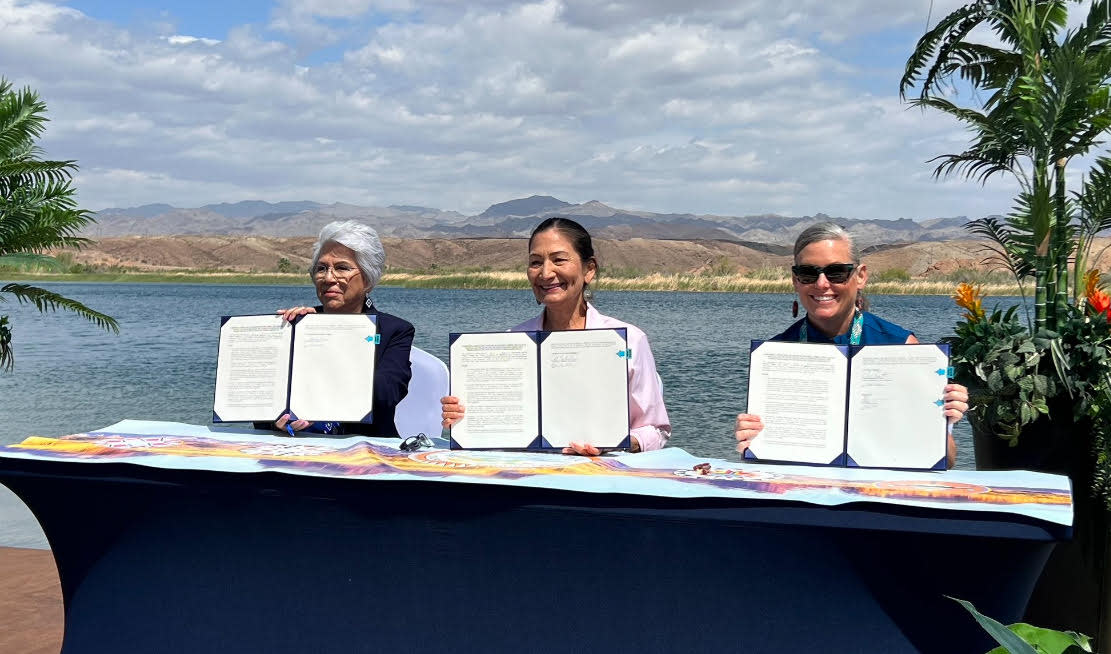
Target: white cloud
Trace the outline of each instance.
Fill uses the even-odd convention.
[[[187,45],[199,43],[201,44],[211,46],[216,45],[221,42],[216,39],[207,38],[184,35],[174,35],[164,38],[167,42],[173,45]]]
[[[52,117],[43,145],[51,157],[79,160],[81,200],[93,208],[161,201],[182,206],[256,198],[427,205],[477,214],[490,203],[542,192],[573,202],[599,198],[632,209],[725,214],[822,212],[865,218],[976,215],[1007,210],[1011,189],[1004,183],[935,182],[928,158],[963,147],[964,133],[944,117],[903,109],[896,96],[905,56],[925,25],[928,0],[894,3],[871,0],[767,2],[631,0],[543,0],[538,2],[377,0],[290,0],[246,25],[227,25],[222,40],[115,25],[46,2],[0,1],[0,70],[41,92]],[[956,0],[935,2],[933,21],[957,6]]]

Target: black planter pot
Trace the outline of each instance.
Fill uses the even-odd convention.
[[[1004,439],[983,430],[973,422],[973,437],[977,470],[1032,470],[1068,475],[1076,481],[1071,473],[1077,469],[1073,465],[1077,460],[1079,442],[1090,440],[1089,433],[1090,427],[1075,422],[1071,405],[1057,401],[1051,407],[1051,413],[1040,418],[1023,430],[1014,446]],[[1084,455],[1089,451],[1082,448]]]
[[[1069,404],[1059,402],[1051,406],[1051,414],[1040,418],[1020,434],[1017,444],[1012,448],[1007,441],[992,434],[973,429],[976,465],[977,470],[1029,470],[1068,475],[1072,484],[1074,507],[1073,540],[1057,544],[1049,559],[1029,601],[1024,621],[1037,626],[1076,631],[1093,636],[1101,636],[1102,591],[1107,539],[1107,526],[1090,495],[1091,481],[1088,477],[1092,426],[1086,420],[1076,421]],[[1111,651],[1105,643],[1099,643],[1101,651]]]

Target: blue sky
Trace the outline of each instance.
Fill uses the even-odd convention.
[[[733,215],[770,213],[874,218],[976,216],[1007,211],[1015,184],[1002,178],[983,187],[959,180],[933,180],[928,159],[963,147],[962,130],[946,118],[905,108],[896,89],[907,56],[926,25],[930,0],[687,0],[542,0],[530,2],[499,0],[278,0],[140,2],[0,0],[0,76],[40,92],[53,119],[42,142],[48,156],[79,161],[79,200],[90,209],[164,202],[184,207],[249,199],[420,205],[476,214],[494,202],[543,193],[571,202],[597,200],[624,209]],[[962,4],[956,0],[934,0],[933,21]]]
[[[160,23],[172,24],[178,33],[223,40],[231,28],[250,23],[265,25],[273,3],[265,0],[228,0],[224,2],[215,2],[204,0],[163,1],[156,4],[149,2],[97,1],[74,0],[62,4],[80,11],[92,18],[133,30],[142,31]]]

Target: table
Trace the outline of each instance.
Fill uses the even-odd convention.
[[[943,595],[966,599],[1004,623],[1017,620],[1053,543],[1069,534],[1068,526],[1012,513],[945,509],[862,502],[825,506],[787,500],[726,497],[663,497],[634,492],[596,493],[521,485],[509,479],[495,484],[413,478],[358,479],[267,471],[247,473],[117,462],[16,457],[0,447],[0,481],[23,499],[39,519],[58,563],[66,609],[64,654],[95,652],[669,652],[708,649],[747,652],[984,652],[993,644],[964,610]]]

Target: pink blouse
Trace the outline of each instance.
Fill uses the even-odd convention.
[[[656,370],[655,362],[645,333],[634,325],[600,314],[592,305],[587,304],[586,328],[601,328],[624,327],[627,331],[628,344],[632,354],[629,365],[630,434],[636,437],[642,451],[656,450],[665,446],[671,434],[671,429],[662,394],[662,383]],[[543,331],[543,310],[539,316],[514,327],[509,331]]]

